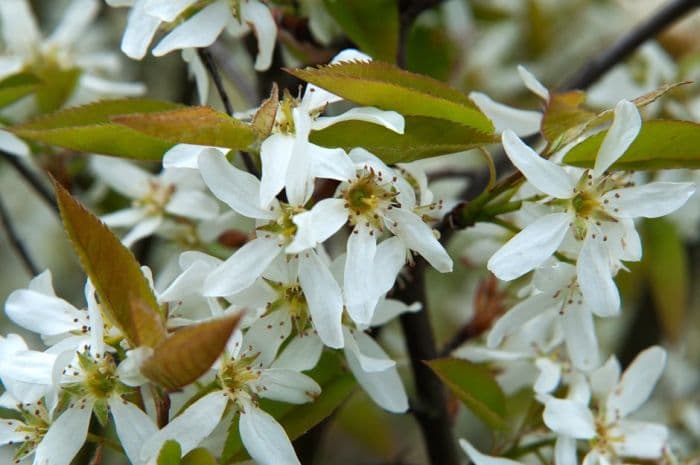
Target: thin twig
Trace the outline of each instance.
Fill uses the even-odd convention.
[[[34,190],[57,215],[59,211],[55,198],[52,192],[40,178],[33,171],[26,167],[18,157],[4,151],[0,150],[0,157],[7,161]]]
[[[39,269],[33,261],[28,251],[23,244],[14,228],[10,217],[1,198],[0,199],[0,222],[5,231],[10,244],[16,252],[18,256],[21,260],[24,266],[32,277],[39,274]]]
[[[219,70],[211,53],[207,48],[199,48],[198,51],[199,56],[212,79],[212,80],[226,112],[233,117],[234,109],[228,94],[225,89]],[[248,152],[240,151],[245,166],[248,172],[257,176],[258,174],[256,166]]]

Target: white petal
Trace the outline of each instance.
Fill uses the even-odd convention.
[[[92,401],[82,399],[76,401],[52,423],[48,431],[40,443],[35,453],[34,463],[44,465],[69,465],[86,440],[90,420],[92,413]]]
[[[156,458],[163,444],[168,440],[175,440],[180,444],[183,456],[198,446],[200,442],[210,434],[218,424],[228,402],[228,397],[221,391],[214,391],[198,400],[188,407],[185,411],[148,439],[140,451],[140,458],[145,461]]]
[[[204,282],[209,273],[219,265],[202,261],[197,261],[188,266],[159,296],[159,301],[164,302],[171,302],[181,300],[188,296],[201,294]]]
[[[127,197],[135,199],[139,199],[146,196],[149,192],[149,187],[151,182],[154,177],[149,173],[129,162],[116,158],[100,156],[94,156],[91,161],[91,168],[97,175],[104,182],[117,192]]]
[[[194,77],[197,88],[199,101],[202,105],[207,103],[209,94],[209,75],[198,53],[193,49],[187,49],[181,50],[181,55],[183,59],[188,65],[189,75]]]
[[[579,439],[590,439],[596,436],[595,423],[593,415],[587,406],[573,401],[553,398],[549,398],[546,402],[543,414],[543,419],[548,428],[560,434]]]
[[[295,205],[304,205],[309,199],[313,191],[312,159],[308,149],[312,145],[308,140],[311,122],[310,116],[299,108],[292,109],[296,133],[290,163],[290,167],[287,171],[285,182],[287,197],[290,204]]]
[[[509,130],[505,130],[502,135],[502,142],[506,153],[515,166],[522,172],[530,183],[539,190],[555,198],[566,199],[573,197],[574,193],[574,184],[569,174],[560,166],[551,161],[543,158],[527,145],[513,132]]]
[[[399,237],[394,237],[383,240],[377,247],[374,262],[374,266],[373,291],[377,297],[382,296],[390,291],[394,284],[399,273],[403,267],[406,261],[406,252],[405,247],[402,241]],[[373,322],[375,321],[373,316]]]
[[[371,338],[361,331],[351,331],[344,325],[343,330],[346,353],[350,352],[358,362],[361,369],[365,372],[381,372],[393,367],[396,365],[395,361],[389,358],[384,352]],[[375,353],[375,356],[363,353],[359,345],[360,339],[367,350]],[[373,341],[368,344],[368,340]]]
[[[41,42],[41,35],[29,3],[27,0],[5,0],[0,2],[0,10],[1,30],[4,43],[9,51],[17,53],[26,56],[31,54],[33,48]]]
[[[212,272],[206,279],[204,285],[204,295],[213,297],[231,295],[241,291],[252,285],[254,281],[258,278],[279,254],[282,250],[279,246],[276,239],[270,238],[259,238],[247,243]]]
[[[31,151],[28,145],[22,140],[13,134],[7,131],[0,130],[0,149],[9,153],[15,155],[22,157],[28,157]]]
[[[521,463],[507,458],[491,456],[483,454],[478,451],[465,439],[459,439],[459,444],[475,465],[522,465]]]
[[[100,220],[110,227],[122,227],[133,226],[143,219],[144,219],[147,214],[146,210],[139,208],[129,208],[117,211],[101,216]]]
[[[343,309],[343,299],[340,287],[326,265],[321,260],[315,251],[311,250],[304,253],[299,257],[299,280],[305,296],[314,327],[324,344],[332,348],[341,348],[343,344],[342,326],[341,322]]]
[[[309,370],[315,367],[323,351],[323,343],[319,337],[311,333],[295,337],[282,352],[272,365],[273,368],[282,368],[299,372]]]
[[[556,300],[552,299],[551,295],[545,293],[541,293],[529,297],[516,305],[499,318],[493,326],[487,337],[487,347],[494,348],[499,346],[504,338],[522,327],[522,325],[549,309]]]
[[[84,34],[99,12],[100,4],[97,0],[73,0],[68,7],[64,10],[62,20],[49,38],[48,41],[61,47],[66,47],[71,45],[78,41]]]
[[[0,376],[4,379],[26,383],[37,384],[44,386],[50,386],[52,382],[51,376],[54,364],[56,360],[56,355],[43,352],[28,350],[15,352],[11,358],[0,360]],[[25,402],[21,392],[13,392],[8,385],[8,389],[14,397]]]
[[[402,314],[407,313],[414,313],[419,311],[422,309],[422,305],[417,302],[411,305],[408,305],[400,301],[393,299],[381,299],[376,307],[371,323],[371,327],[382,326]]]
[[[325,148],[310,143],[307,147],[308,154],[310,155],[312,165],[311,170],[312,176],[327,179],[334,179],[340,181],[348,181],[352,179],[356,173],[356,169],[352,161],[343,149],[338,148],[334,149]]]
[[[121,43],[121,48],[124,53],[131,58],[140,60],[144,57],[156,33],[161,22],[158,18],[152,16],[146,13],[144,8],[149,0],[137,0],[129,15],[127,25]]]
[[[571,217],[568,213],[554,213],[543,216],[532,223],[511,239],[490,258],[487,264],[488,269],[496,275],[501,280],[509,281],[517,278],[530,271],[542,263],[557,250],[569,228]]]
[[[277,28],[276,23],[268,7],[262,3],[256,0],[241,3],[241,16],[243,21],[249,24],[257,38],[258,48],[258,52],[254,66],[256,71],[264,71],[268,69],[271,63],[277,36]]]
[[[139,96],[145,94],[147,89],[145,84],[137,82],[124,82],[107,79],[90,74],[81,74],[79,85],[83,88],[103,97],[110,96]]]
[[[591,388],[597,398],[607,398],[619,381],[621,370],[620,365],[615,356],[611,356],[604,365],[599,368],[592,373],[590,378],[591,384]]]
[[[598,152],[594,166],[593,175],[599,177],[616,161],[621,157],[637,136],[641,128],[642,123],[640,114],[635,104],[625,100],[621,100],[615,107],[615,114],[613,122],[604,139]]]
[[[198,159],[200,154],[206,150],[216,150],[220,152],[224,155],[230,150],[226,149],[223,149],[198,145],[188,144],[177,144],[167,151],[163,157],[163,169],[176,168],[183,168],[198,169]]]
[[[311,210],[293,216],[292,220],[298,228],[293,242],[288,245],[286,249],[287,253],[292,254],[299,253],[306,249],[313,248],[322,243],[335,233],[347,222],[348,216],[347,210],[344,206],[344,199],[329,198],[319,201]]]
[[[529,90],[537,95],[544,100],[549,100],[549,92],[545,86],[539,82],[539,80],[529,71],[523,66],[519,65],[517,69],[521,79],[525,85]]]
[[[669,432],[666,426],[661,424],[637,421],[632,421],[626,420],[620,422],[618,426],[611,434],[616,436],[620,434],[624,440],[612,442],[613,447],[618,454],[624,457],[634,457],[644,459],[658,459],[662,457],[664,448],[668,445]]]
[[[344,289],[346,301],[350,305],[359,305],[367,300],[367,289],[372,289],[373,270],[373,266],[376,249],[376,237],[368,229],[357,226],[351,234],[347,242],[347,255],[344,272]],[[372,317],[371,313],[365,312],[361,314],[352,314],[350,315],[357,323],[366,324],[370,322]]]
[[[112,397],[109,401],[110,409],[120,443],[130,461],[135,464],[140,463],[140,450],[144,443],[159,430],[146,413],[132,403],[124,401],[119,398]]]
[[[541,358],[536,359],[535,364],[539,370],[539,374],[533,387],[536,393],[548,393],[553,391],[559,383],[561,376],[561,365],[548,358],[539,357]]]
[[[609,260],[605,246],[599,232],[594,239],[590,231],[583,243],[577,262],[577,272],[579,285],[586,305],[598,316],[605,317],[617,315],[620,309],[620,297],[610,269]]]
[[[162,56],[174,50],[189,48],[197,48],[206,47],[212,44],[222,32],[228,21],[232,20],[231,12],[226,2],[216,2],[206,7],[182,23],[174,29],[159,42],[152,52],[154,56]]]
[[[6,302],[5,307],[6,314],[15,323],[31,331],[44,335],[56,335],[79,329],[87,323],[84,312],[81,312],[64,300],[54,296],[48,296],[35,291],[20,289],[11,293]]]
[[[240,414],[239,427],[241,439],[250,456],[260,465],[300,465],[290,441],[284,430],[274,418],[249,402],[245,402],[245,411]]]
[[[180,216],[202,220],[215,219],[218,213],[218,205],[215,200],[201,191],[189,189],[177,190],[170,199],[165,209],[169,213]]]
[[[348,349],[347,337],[346,340],[345,355],[348,364],[358,382],[377,405],[388,411],[396,413],[404,413],[408,408],[408,400],[401,380],[395,367],[382,371],[367,372],[362,367],[362,365],[355,352]],[[368,339],[362,338],[362,350],[374,357],[379,358],[388,358],[381,348],[370,337],[364,336]]]
[[[654,218],[664,216],[678,209],[685,204],[695,191],[695,185],[691,183],[654,182],[640,186],[619,189],[608,192],[603,196],[602,200],[607,203],[605,207],[613,216],[621,218],[635,218],[639,217]]]
[[[171,22],[178,18],[186,9],[197,2],[197,0],[150,0],[146,8],[146,13],[154,16],[165,22]]]
[[[227,204],[235,211],[250,218],[271,219],[275,217],[274,213],[258,206],[258,200],[260,196],[260,182],[252,175],[236,168],[229,163],[221,153],[212,148],[202,151],[198,159],[198,164],[203,180],[215,196]]]
[[[493,123],[497,132],[502,132],[507,129],[511,130],[518,136],[523,137],[534,134],[539,132],[542,118],[542,112],[521,110],[496,102],[486,95],[480,92],[470,92],[469,97],[479,108]]]
[[[557,438],[555,446],[555,465],[578,465],[578,461],[576,451],[576,439],[560,435]]]
[[[262,175],[260,183],[260,192],[259,197],[260,205],[264,206],[269,205],[284,187],[287,173],[295,142],[295,138],[289,135],[283,134],[274,134],[264,140],[261,146],[260,153],[262,165]]]
[[[137,224],[122,240],[125,246],[129,247],[139,240],[153,234],[161,224],[164,219],[160,216],[153,216],[145,219]]]
[[[600,362],[598,345],[592,315],[589,309],[581,305],[571,304],[564,309],[563,324],[567,349],[570,358],[575,367],[581,370],[588,371],[597,367]]]
[[[311,402],[317,398],[320,394],[321,388],[314,380],[307,376],[292,370],[271,368],[262,371],[261,375],[253,384],[262,388],[258,393],[262,397],[288,403],[299,404]]]
[[[403,134],[405,127],[405,121],[402,115],[393,111],[386,111],[371,107],[355,107],[337,116],[323,117],[316,119],[312,126],[312,130],[320,130],[343,121],[363,121],[379,125],[399,134]]]
[[[620,381],[608,398],[606,405],[608,419],[621,418],[636,410],[647,400],[663,371],[666,360],[666,352],[660,346],[653,346],[640,353],[624,372]]]
[[[242,343],[243,352],[238,357],[258,355],[255,361],[255,366],[260,367],[268,367],[272,362],[277,354],[279,348],[289,336],[292,330],[292,324],[289,312],[283,310],[272,312],[253,323],[244,336]]]
[[[388,212],[387,216],[394,222],[387,225],[390,230],[402,240],[406,247],[417,252],[428,261],[428,263],[440,272],[444,273],[451,272],[453,268],[453,262],[448,253],[440,243],[435,236],[432,229],[417,215],[401,208],[395,208]]]

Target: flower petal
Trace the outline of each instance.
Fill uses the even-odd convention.
[[[344,205],[344,199],[329,198],[322,200],[315,204],[311,210],[293,216],[292,220],[298,228],[293,241],[287,246],[286,251],[289,254],[299,253],[309,248],[313,248],[322,243],[339,230],[347,222],[348,216],[348,212]]]
[[[62,19],[59,24],[48,39],[48,42],[60,47],[68,47],[77,42],[84,34],[99,12],[100,4],[97,0],[73,0],[64,11]]]
[[[297,404],[301,404],[311,402],[321,394],[321,387],[314,380],[307,376],[289,369],[270,368],[263,370],[259,377],[253,384],[261,388],[259,392],[261,397],[288,403]]]
[[[251,458],[261,465],[300,465],[290,441],[285,431],[273,417],[261,410],[249,401],[244,401],[244,411],[240,414],[239,427],[241,439]]]
[[[165,22],[171,22],[178,18],[184,11],[198,1],[196,0],[149,0],[148,4],[146,8],[146,13],[156,17]]]
[[[200,48],[209,46],[214,42],[224,29],[228,21],[232,20],[231,12],[226,2],[219,1],[207,6],[178,26],[165,36],[152,51],[154,56],[162,56],[174,50],[189,48]]]
[[[539,374],[532,389],[537,393],[548,393],[553,391],[558,386],[561,376],[561,365],[548,358],[540,357],[535,360],[535,364],[539,370]]]
[[[491,456],[483,454],[478,451],[465,439],[459,439],[459,444],[475,465],[522,465],[521,463],[507,458]]]
[[[623,457],[632,457],[644,459],[658,459],[662,457],[664,448],[668,445],[669,433],[668,429],[665,425],[647,422],[626,420],[620,422],[611,434],[617,436],[618,434],[624,439],[621,441],[616,441],[611,444],[616,452]]]
[[[243,351],[238,357],[251,356],[256,356],[254,363],[258,367],[268,367],[272,362],[277,354],[279,348],[289,336],[292,330],[292,324],[290,314],[285,311],[276,311],[259,319],[253,323],[244,336],[242,344]]]
[[[341,181],[349,181],[354,177],[356,170],[352,161],[343,149],[331,149],[318,146],[310,143],[307,148],[309,154],[311,158],[311,174],[316,177]]]
[[[601,198],[606,204],[606,210],[616,217],[623,218],[635,218],[639,217],[652,218],[664,216],[678,209],[685,204],[695,191],[694,183],[654,182],[640,186],[619,189],[608,192]]]
[[[268,7],[262,3],[256,0],[251,0],[246,2],[241,3],[241,14],[242,20],[250,25],[257,39],[258,48],[258,52],[254,66],[256,71],[264,71],[268,69],[271,63],[277,36],[277,28],[276,23]]]
[[[575,367],[581,370],[588,371],[597,367],[600,362],[598,345],[592,315],[589,309],[581,305],[573,303],[564,308],[563,321],[563,325],[567,350],[570,358]]]
[[[124,53],[131,58],[139,60],[144,57],[160,25],[161,21],[157,18],[146,13],[145,7],[149,0],[136,0],[129,15],[126,28],[121,43],[121,48]]]
[[[540,293],[529,297],[516,305],[499,318],[493,326],[487,337],[487,346],[494,349],[500,345],[503,339],[520,328],[526,323],[550,308],[557,301],[552,299],[551,295],[544,293]]]
[[[653,346],[641,352],[627,368],[623,374],[618,384],[607,399],[606,408],[608,419],[621,418],[638,409],[649,397],[664,369],[666,358],[666,351],[658,346]]]
[[[636,105],[626,100],[621,100],[615,107],[614,115],[614,120],[603,141],[597,155],[594,166],[593,173],[594,177],[600,177],[613,163],[619,159],[636,138],[642,126],[642,120]]]
[[[589,232],[583,243],[576,265],[579,285],[584,298],[585,305],[597,315],[603,317],[609,317],[619,314],[620,306],[620,299],[618,290],[612,276],[607,251],[600,233],[593,233]]]
[[[542,84],[539,81],[533,74],[522,65],[518,65],[517,70],[520,77],[523,82],[528,89],[532,92],[537,95],[544,100],[549,100],[550,94],[546,87]]]
[[[146,196],[149,192],[149,186],[153,178],[151,174],[138,167],[133,164],[117,158],[100,156],[94,156],[91,161],[91,167],[100,179],[120,194],[133,199],[139,199]]]
[[[138,223],[127,235],[122,238],[122,241],[125,246],[129,247],[139,240],[153,234],[161,224],[163,220],[162,216],[151,216]]]
[[[505,130],[511,130],[518,136],[523,137],[534,134],[539,132],[543,113],[535,111],[529,111],[513,108],[495,101],[486,95],[480,92],[470,92],[469,97],[479,108],[493,123],[497,132],[502,132]]]
[[[109,406],[114,422],[117,434],[121,445],[130,461],[135,464],[140,463],[140,452],[141,448],[146,441],[158,431],[158,428],[147,414],[135,405],[120,398],[116,397],[109,398]]]
[[[557,433],[578,439],[590,439],[596,436],[595,421],[592,412],[583,404],[569,400],[559,399],[551,397],[546,400],[543,419],[548,428]]]
[[[428,261],[428,263],[440,272],[444,273],[451,272],[453,268],[453,261],[445,249],[435,236],[432,229],[417,215],[411,212],[401,208],[395,208],[387,213],[387,217],[394,223],[387,223],[388,228],[396,235],[400,238],[407,248],[415,251]]]
[[[178,189],[171,197],[165,209],[168,213],[184,217],[203,220],[207,220],[216,218],[219,210],[217,202],[211,197],[200,191],[191,189]]]
[[[32,48],[41,43],[41,35],[34,16],[31,9],[30,4],[27,0],[0,1],[0,17],[2,38],[7,50],[21,55],[28,56],[32,54]]]
[[[621,370],[619,362],[615,356],[611,356],[604,365],[592,372],[590,378],[591,389],[597,398],[606,398],[610,395],[617,384],[619,382]]]
[[[316,119],[312,125],[313,130],[320,130],[344,121],[363,121],[379,125],[399,134],[403,134],[405,127],[405,121],[402,115],[394,111],[387,111],[372,107],[355,107],[337,116],[321,117]]]
[[[205,296],[225,296],[234,294],[248,288],[265,270],[279,254],[281,250],[276,239],[272,238],[258,238],[247,243],[213,271],[205,280],[203,290]]]
[[[262,175],[260,183],[260,193],[259,195],[260,205],[264,206],[269,205],[284,187],[287,173],[295,142],[295,138],[286,134],[274,134],[263,141],[260,151],[262,166]]]
[[[309,331],[308,334],[303,334],[296,337],[286,346],[279,357],[273,363],[272,368],[280,368],[297,371],[298,372],[310,370],[311,368],[315,367],[322,353],[324,345],[320,338]]]
[[[6,302],[5,309],[7,316],[15,323],[33,332],[43,335],[56,335],[79,329],[84,325],[88,324],[85,313],[80,311],[64,300],[54,296],[49,296],[30,290],[20,289],[11,293]]]
[[[341,323],[344,304],[340,287],[328,268],[313,249],[302,254],[299,258],[299,273],[298,277],[305,296],[314,327],[324,344],[332,348],[341,348],[343,344],[342,324]]]
[[[374,270],[374,259],[376,252],[376,235],[370,234],[370,230],[361,226],[356,226],[348,238],[346,258],[344,273],[344,291],[347,304],[353,306],[362,304],[368,299],[367,290],[372,289]],[[361,307],[363,311],[349,314],[357,323],[368,324],[372,319],[371,310],[367,307]]]
[[[576,439],[567,436],[559,435],[556,440],[555,447],[555,465],[578,465],[576,450]]]
[[[22,140],[13,134],[7,131],[0,130],[0,149],[9,153],[15,155],[22,157],[27,157],[30,155],[31,151],[28,145]]]
[[[515,166],[521,171],[532,185],[539,190],[555,198],[566,199],[573,197],[574,193],[574,184],[570,175],[560,165],[543,158],[527,145],[511,130],[505,130],[502,135],[502,142],[506,153]]]
[[[92,413],[92,401],[85,399],[81,399],[76,401],[53,422],[35,452],[34,463],[45,465],[66,465],[70,463],[83,445],[87,436],[89,424]]]
[[[487,264],[488,269],[496,275],[501,280],[509,281],[517,278],[530,271],[542,263],[555,252],[563,240],[569,228],[571,217],[568,213],[553,213],[544,216],[529,225],[512,238],[491,257]]]
[[[374,343],[371,344],[367,342],[367,337],[363,331],[351,330],[344,326],[343,328],[344,340],[344,345],[347,353],[351,353],[358,362],[361,369],[365,372],[379,372],[384,371],[395,366],[396,362],[388,357],[380,347]],[[377,356],[367,355],[363,353],[359,345],[358,339],[361,339],[366,348],[370,351],[374,352]]]

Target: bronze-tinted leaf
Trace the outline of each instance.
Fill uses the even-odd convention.
[[[277,84],[273,83],[271,94],[269,98],[263,101],[253,118],[251,125],[260,140],[264,139],[269,136],[272,131],[274,125],[279,103],[279,93]]]

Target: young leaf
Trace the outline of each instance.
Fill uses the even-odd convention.
[[[396,0],[375,0],[369,2],[365,0],[323,0],[327,10],[340,26],[345,34],[362,50],[377,59],[389,62],[394,62],[397,55],[399,32],[399,14]]]
[[[32,93],[42,81],[35,75],[30,73],[22,72],[11,75],[5,78],[0,81],[0,108],[4,107]]]
[[[470,127],[444,120],[434,118],[409,115],[406,119],[405,133],[401,135],[375,124],[359,121],[349,121],[341,122],[319,131],[312,132],[310,138],[313,143],[328,147],[341,147],[347,150],[357,147],[365,148],[389,164],[411,161],[466,150],[498,141],[497,135],[485,133]]]
[[[216,459],[213,457],[209,451],[203,448],[196,448],[191,451],[183,457],[180,465],[217,465]]]
[[[442,119],[465,125],[487,133],[492,133],[494,128],[491,122],[466,95],[442,82],[429,77],[406,71],[386,63],[374,61],[372,62],[346,62],[314,68],[298,69],[287,71],[299,78],[317,85],[352,102],[362,105],[373,106],[411,116],[425,116]]]
[[[272,131],[274,125],[279,103],[279,93],[277,84],[273,83],[270,97],[263,101],[253,118],[251,125],[259,140],[267,138]]]
[[[58,111],[32,120],[26,123],[9,128],[15,135],[30,140],[63,147],[74,150],[118,156],[131,159],[160,160],[173,143],[146,135],[110,121],[111,117],[124,114],[157,112],[178,108],[177,104],[152,100],[126,99],[102,101],[83,106]]]
[[[581,126],[586,124],[597,116],[594,112],[581,108],[587,94],[581,91],[572,91],[564,93],[551,93],[550,99],[546,106],[541,125],[542,133],[546,140],[551,144],[559,142],[566,142],[576,136],[580,131]]]
[[[677,342],[683,329],[685,311],[688,307],[689,283],[690,272],[684,245],[674,224],[663,218],[645,220],[643,228],[644,244],[643,258],[649,286],[659,321],[666,337],[672,342]]]
[[[75,249],[83,268],[93,284],[100,299],[100,307],[106,318],[121,330],[133,346],[157,346],[166,335],[156,298],[136,259],[130,250],[124,246],[111,230],[74,198],[70,194],[63,186],[54,180],[57,199],[64,227]]]
[[[56,110],[63,106],[70,97],[75,89],[82,72],[80,68],[64,70],[55,66],[44,70],[40,73],[43,83],[37,88],[36,95],[37,104],[41,113],[48,113]]]
[[[695,169],[700,168],[700,124],[688,121],[670,120],[653,120],[644,122],[639,134],[621,158],[612,165],[611,169],[624,170],[638,170],[684,168]],[[572,148],[564,158],[564,163],[584,167],[592,167],[607,130],[590,137]]]
[[[141,367],[142,373],[151,380],[169,390],[175,390],[193,382],[205,373],[222,353],[231,334],[239,322],[242,314],[235,314],[222,318],[208,321],[180,329],[155,348],[153,355],[144,362]]]
[[[505,395],[491,373],[484,368],[462,359],[450,358],[442,358],[425,362],[450,390],[459,399],[476,415],[491,427],[499,429],[507,429],[507,424],[504,419],[506,414],[505,401]]]
[[[252,128],[248,125],[223,113],[218,112],[210,107],[201,106],[182,108],[161,112],[128,114],[115,116],[111,118],[113,122],[152,137],[172,143],[182,143],[223,147],[235,149],[246,149],[255,139],[255,134]]]
[[[181,446],[177,441],[173,440],[168,440],[162,446],[157,459],[157,465],[181,465]]]

